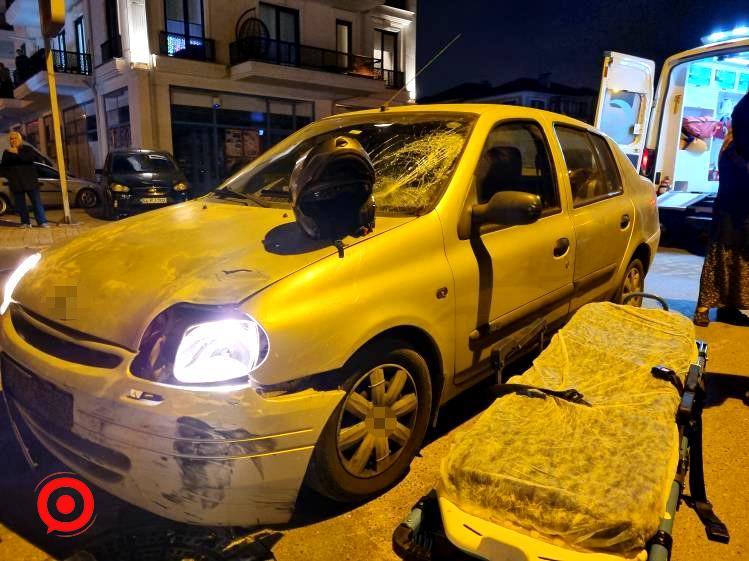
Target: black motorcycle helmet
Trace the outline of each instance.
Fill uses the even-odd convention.
[[[298,224],[305,233],[314,239],[339,240],[349,235],[357,236],[365,234],[374,229],[375,215],[375,205],[373,194],[375,175],[373,166],[367,153],[358,141],[350,137],[338,136],[322,142],[310,150],[295,166],[290,178],[290,189],[292,206]]]

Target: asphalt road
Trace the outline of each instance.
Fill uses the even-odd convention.
[[[267,547],[279,561],[344,559],[353,561],[396,560],[391,548],[391,533],[414,502],[433,487],[439,476],[440,462],[450,445],[490,402],[483,386],[468,392],[442,410],[438,427],[430,434],[428,443],[414,461],[407,477],[384,495],[360,506],[344,507],[333,504],[310,492],[301,494],[294,519],[290,525],[267,531],[262,544],[247,551],[242,559],[268,559]],[[729,527],[732,541],[727,545],[708,542],[703,529],[693,511],[683,505],[676,518],[673,561],[749,560],[749,443],[749,409],[741,400],[749,388],[749,329],[712,322],[708,328],[698,328],[698,335],[710,344],[708,392],[709,406],[704,413],[705,470],[709,496],[718,514]],[[186,541],[203,546],[223,540],[205,531],[191,533],[126,505],[103,492],[95,492],[98,518],[88,535],[66,540],[46,536],[34,508],[34,486],[45,475],[64,468],[36,445],[32,445],[32,453],[42,465],[35,473],[27,467],[11,434],[0,403],[0,560],[38,561],[69,555],[88,540],[110,545],[110,551],[118,547],[140,548],[142,555],[133,558],[148,560],[149,544]],[[682,252],[662,250],[648,278],[647,289],[667,297],[674,308],[689,315],[693,310],[702,258]],[[0,271],[20,257],[0,252]],[[211,559],[193,555],[194,559]]]

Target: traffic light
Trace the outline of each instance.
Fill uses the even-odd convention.
[[[55,37],[63,29],[65,20],[65,0],[39,0],[39,7],[41,28],[43,36],[49,38]]]

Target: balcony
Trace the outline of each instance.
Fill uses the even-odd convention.
[[[386,87],[393,89],[399,89],[403,87],[404,83],[404,73],[401,71],[384,69],[376,68],[375,71],[380,79],[384,80]]]
[[[215,42],[211,39],[193,36],[188,36],[172,32],[161,31],[159,39],[160,49],[161,54],[171,57],[210,62],[215,62]]]
[[[281,65],[292,66],[374,79],[378,79],[375,67],[379,61],[372,58],[289,42],[261,37],[246,37],[230,44],[230,64],[235,65],[248,61],[258,61]]]
[[[119,58],[123,57],[121,35],[116,35],[101,44],[102,63],[106,62],[114,58]]]
[[[92,74],[91,54],[65,51],[52,50],[53,65],[56,75],[57,91],[60,96],[75,96],[90,89],[89,81],[86,77]],[[46,69],[45,51],[41,49],[29,57],[27,64],[16,69],[13,76],[15,85],[14,97],[19,100],[28,100],[33,101],[39,98],[45,99],[49,92],[49,87]]]

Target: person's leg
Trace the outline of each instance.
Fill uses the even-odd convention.
[[[13,192],[13,195],[16,209],[19,215],[22,226],[26,224],[30,225],[30,219],[26,203],[25,193],[22,191],[18,192]]]
[[[47,219],[41,199],[40,193],[38,189],[31,190],[29,193],[33,205],[35,218],[39,226],[42,226],[47,223]]]

